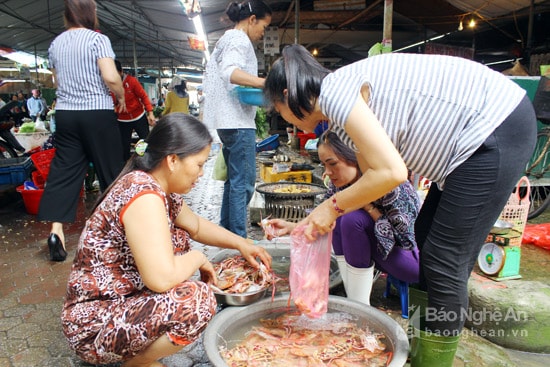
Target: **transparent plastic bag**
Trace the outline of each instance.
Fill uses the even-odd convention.
[[[290,234],[292,239],[290,252],[291,262],[289,276],[289,283],[291,291],[291,297],[297,307],[302,313],[311,318],[318,318],[324,315],[328,309],[329,283],[331,254],[332,232],[323,236],[318,235],[315,241],[311,242],[304,236],[304,225],[298,227]]]

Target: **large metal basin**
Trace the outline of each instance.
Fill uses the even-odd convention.
[[[203,342],[206,353],[211,363],[216,367],[228,367],[219,353],[219,346],[233,347],[232,342],[236,344],[243,338],[243,326],[275,313],[279,313],[288,308],[289,294],[283,294],[271,300],[267,298],[251,305],[243,307],[226,309],[217,314],[211,321],[205,330]],[[358,317],[358,325],[362,327],[367,326],[374,332],[384,333],[388,350],[393,352],[393,357],[388,366],[395,367],[401,367],[405,365],[408,356],[409,344],[405,331],[397,322],[380,310],[339,296],[329,296],[328,311],[344,312]]]

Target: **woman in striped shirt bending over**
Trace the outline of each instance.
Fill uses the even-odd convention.
[[[123,165],[123,154],[117,119],[109,89],[116,95],[118,111],[126,111],[123,85],[114,63],[115,56],[108,38],[97,31],[96,3],[92,0],[66,0],[64,14],[66,31],[57,36],[51,44],[49,50],[49,58],[57,88],[56,93],[56,112],[55,153],[39,208],[38,220],[52,222],[51,233],[47,240],[51,261],[64,261],[67,255],[63,230],[63,223],[75,221],[79,198],[89,163],[93,163],[100,184],[100,188],[103,192],[118,175]]]
[[[461,58],[437,55],[385,54],[362,60],[332,72],[321,66],[306,49],[299,45],[289,45],[283,50],[282,55],[273,65],[264,85],[266,98],[285,120],[306,132],[312,132],[320,121],[328,120],[331,128],[349,146],[355,150],[363,174],[357,182],[316,207],[303,222],[309,226],[305,233],[312,238],[316,232],[322,234],[331,231],[338,216],[367,206],[406,180],[408,169],[431,180],[432,184],[415,224],[415,235],[420,251],[420,289],[426,291],[428,301],[422,324],[415,320],[411,355],[413,367],[436,365],[442,367],[451,365],[468,306],[467,282],[480,249],[518,180],[534,148],[536,136],[536,120],[532,105],[523,89],[502,75],[478,63]],[[437,343],[448,343],[452,344],[448,362],[443,360],[443,349]]]

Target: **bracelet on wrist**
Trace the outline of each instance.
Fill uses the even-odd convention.
[[[336,195],[333,195],[332,197],[332,201],[333,209],[339,214],[337,215],[341,215],[345,213],[345,211],[338,206],[336,200]]]

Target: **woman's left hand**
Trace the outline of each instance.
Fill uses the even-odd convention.
[[[271,269],[272,258],[265,248],[258,246],[254,245],[252,241],[248,240],[247,244],[239,249],[242,255],[251,265],[257,269],[260,265],[256,258],[259,258],[262,263],[269,269]]]

